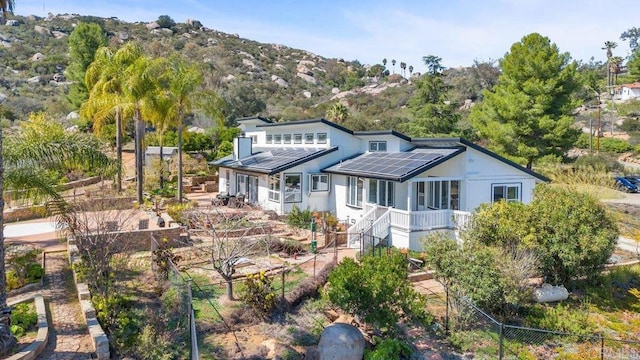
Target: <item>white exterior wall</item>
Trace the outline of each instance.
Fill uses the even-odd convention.
[[[360,142],[360,147],[359,151],[362,153],[369,151],[369,141],[386,141],[387,145],[387,152],[401,152],[413,147],[410,143],[396,136],[389,134],[384,135],[358,135],[357,137]]]
[[[640,88],[633,88],[623,87],[621,92],[620,99],[622,100],[626,100],[640,98]]]

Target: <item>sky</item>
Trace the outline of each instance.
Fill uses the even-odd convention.
[[[618,43],[613,56],[629,56],[629,43],[619,40],[621,33],[630,28],[640,26],[638,15],[640,0],[616,0],[614,10],[606,1],[598,0],[342,0],[182,0],[178,1],[122,0],[16,0],[15,13],[19,15],[38,15],[74,13],[104,17],[115,17],[128,22],[148,22],[156,20],[160,15],[168,15],[177,22],[184,22],[188,19],[197,19],[206,27],[265,43],[275,43],[305,50],[325,57],[357,60],[364,64],[382,63],[383,57],[388,60],[387,68],[391,68],[391,60],[396,59],[396,71],[401,61],[424,73],[423,55],[441,56],[444,67],[471,66],[475,60],[483,61],[498,60],[508,52],[511,46],[529,33],[536,32],[548,37],[563,52],[569,52],[573,59],[587,61],[593,57],[596,61],[606,60],[605,51],[601,49],[605,41],[614,41]]]

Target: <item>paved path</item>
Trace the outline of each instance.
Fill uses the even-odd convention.
[[[45,288],[43,292],[51,314],[49,343],[39,359],[63,360],[70,360],[91,359],[92,347],[85,321],[82,316],[81,310],[75,289],[72,285],[72,276],[66,252],[46,253]]]

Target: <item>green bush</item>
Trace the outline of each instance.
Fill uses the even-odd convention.
[[[11,316],[11,324],[12,322],[11,330],[13,334],[17,337],[21,337],[27,332],[34,329],[37,322],[37,314],[34,308],[30,305],[26,303],[20,303],[15,306],[12,311]]]
[[[301,210],[297,205],[293,205],[291,212],[287,215],[286,222],[289,225],[305,229],[309,229],[310,225],[312,219],[314,219],[313,215],[313,211],[309,209]]]
[[[37,261],[38,252],[35,250],[31,250],[24,253],[19,254],[12,257],[7,261],[7,266],[10,270],[7,271],[6,277],[8,290],[16,289],[30,283],[38,281],[44,274],[42,267]]]
[[[581,335],[591,335],[595,330],[593,323],[589,320],[589,311],[580,308],[576,309],[575,306],[569,305],[558,304],[554,306],[548,305],[538,305],[530,310],[527,319],[530,326],[547,330],[564,332]]]
[[[375,347],[373,350],[365,352],[365,360],[378,360],[399,359],[397,360],[409,359],[413,352],[411,347],[403,341],[394,339],[385,339],[379,342],[376,341]]]
[[[624,166],[618,162],[616,158],[609,156],[605,154],[595,154],[591,155],[587,155],[578,157],[573,165],[577,169],[582,169],[594,171],[601,171],[612,172],[619,171],[623,170]]]
[[[621,153],[626,152],[632,150],[632,146],[626,141],[621,139],[613,138],[600,138],[600,149],[606,152]]]

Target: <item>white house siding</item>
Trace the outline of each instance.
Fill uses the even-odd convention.
[[[393,135],[389,134],[383,135],[358,135],[357,138],[359,138],[361,144],[359,151],[362,153],[369,151],[369,141],[386,141],[387,145],[387,152],[402,152],[407,150],[413,147],[413,145],[405,140]]]
[[[621,100],[625,100],[634,99],[640,98],[640,88],[633,88],[623,87],[622,90],[620,97]]]
[[[294,205],[303,210],[307,209],[321,211],[327,211],[331,209],[329,206],[329,197],[332,191],[330,185],[330,191],[322,192],[311,192],[311,187],[309,175],[312,174],[319,174],[321,169],[325,167],[327,163],[335,162],[333,152],[322,157],[309,161],[285,171],[281,173],[281,180],[284,181],[285,174],[302,174],[302,191],[301,202],[290,203],[286,203],[283,201],[282,212],[286,213],[290,212]],[[284,193],[281,193],[281,201],[284,200]],[[282,185],[282,189],[284,189],[284,185]],[[329,176],[331,181],[332,176]]]

